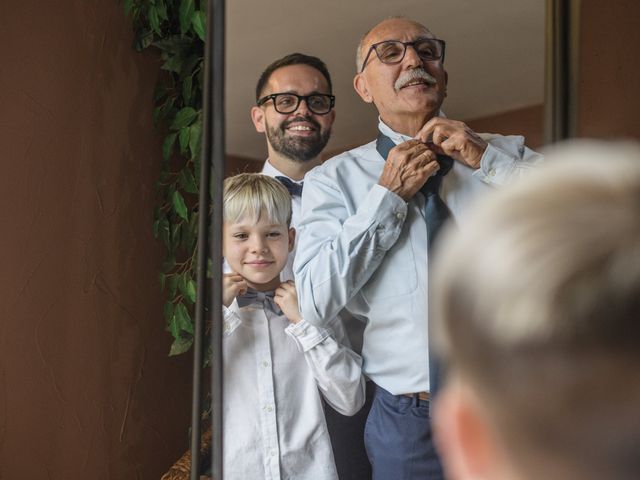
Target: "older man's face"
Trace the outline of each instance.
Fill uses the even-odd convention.
[[[383,64],[374,52],[371,53],[363,72],[356,75],[354,84],[361,97],[367,102],[375,104],[383,120],[393,123],[403,116],[426,116],[431,117],[437,115],[446,94],[447,77],[441,61],[423,61],[411,46],[408,46],[403,60],[396,64]],[[424,26],[402,19],[392,19],[381,22],[367,35],[361,54],[363,60],[372,44],[388,40],[413,41],[419,38],[434,37]],[[423,69],[436,80],[434,84],[412,82],[403,86],[403,80],[410,70]]]

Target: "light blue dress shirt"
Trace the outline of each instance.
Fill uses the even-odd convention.
[[[294,269],[301,310],[304,318],[310,323],[320,326],[344,309],[366,324],[362,354],[364,372],[377,384],[394,394],[429,391],[428,347],[427,268],[427,229],[423,210],[424,198],[419,191],[409,203],[377,183],[384,164],[374,141],[332,158],[306,175]],[[523,176],[542,160],[542,156],[525,147],[522,136],[482,135],[489,144],[482,158],[480,168],[475,170],[457,162],[443,181],[441,196],[449,207],[457,223],[463,222],[468,206],[497,186],[512,182]],[[379,129],[397,144],[410,138],[393,131],[380,120]]]

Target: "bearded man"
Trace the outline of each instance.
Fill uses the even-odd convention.
[[[321,163],[320,155],[329,140],[335,116],[335,98],[332,94],[332,84],[329,72],[324,62],[316,57],[298,53],[293,53],[271,63],[261,74],[256,87],[256,104],[251,110],[251,118],[257,131],[266,135],[268,155],[261,173],[274,177],[284,184],[291,193],[292,205],[291,226],[297,229],[301,213],[301,195],[306,174]],[[367,402],[361,411],[352,417],[343,416],[326,404],[325,413],[339,478],[364,480],[371,477],[371,470],[364,447],[364,424],[371,404],[372,388],[367,386]],[[326,322],[333,330],[337,340],[345,343],[359,352],[362,342],[363,323],[353,321],[343,324],[344,319],[336,314]],[[294,249],[281,275],[281,281],[293,279],[292,265],[296,250]]]

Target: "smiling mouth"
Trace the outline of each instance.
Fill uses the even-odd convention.
[[[414,80],[402,86],[400,89],[403,89],[409,87],[417,86],[421,86],[430,87],[431,85],[427,82],[423,80]]]
[[[265,268],[273,264],[275,262],[271,261],[255,261],[251,262],[245,262],[245,265],[256,268]]]
[[[310,132],[315,131],[315,128],[309,125],[305,124],[294,124],[289,126],[288,127],[287,125],[286,130],[290,131],[299,132]]]

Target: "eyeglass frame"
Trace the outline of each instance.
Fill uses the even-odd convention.
[[[295,113],[298,109],[302,101],[304,100],[309,110],[316,115],[326,115],[331,112],[335,105],[335,96],[331,94],[318,93],[314,93],[307,95],[300,95],[289,92],[281,92],[279,93],[273,93],[265,96],[257,100],[256,104],[260,107],[270,100],[273,100],[273,105],[276,112],[285,115]],[[308,98],[315,96],[329,97],[330,102],[328,112],[320,113],[314,111],[308,102]],[[276,105],[277,96],[286,95],[295,96],[297,99],[297,103],[294,109],[289,112],[281,112]]]
[[[420,56],[415,48],[416,43],[426,40],[430,40],[440,44],[442,49],[442,53],[439,58],[433,60],[438,60],[444,63],[446,42],[443,40],[435,38],[422,37],[415,40],[407,42],[391,39],[382,41],[371,45],[365,58],[359,73],[363,72],[366,66],[372,50],[376,51],[376,55],[380,62],[386,65],[393,65],[402,62],[406,53],[408,46],[412,46],[420,58]],[[390,62],[385,62],[380,58],[376,46],[389,42],[393,42],[400,43],[405,47],[402,55],[398,61]]]

